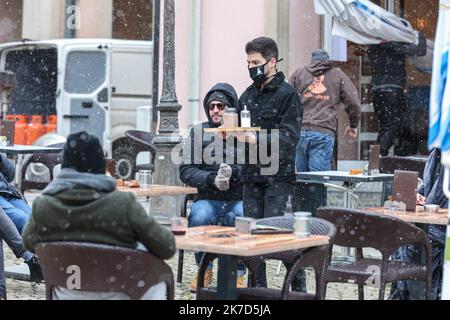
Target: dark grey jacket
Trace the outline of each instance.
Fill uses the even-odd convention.
[[[238,101],[237,95],[233,87],[229,84],[219,83],[211,89],[205,97],[203,102],[205,112],[209,121],[197,125],[191,130],[190,134],[185,143],[183,164],[180,167],[180,179],[186,184],[198,188],[198,200],[203,199],[225,201],[241,201],[243,193],[240,177],[241,166],[237,165],[237,157],[235,149],[227,150],[227,145],[226,141],[218,141],[222,146],[222,155],[216,155],[220,158],[226,159],[227,153],[232,153],[233,163],[228,163],[232,168],[232,176],[230,180],[230,188],[226,191],[219,191],[214,184],[215,178],[220,167],[221,161],[208,164],[204,161],[203,156],[207,148],[218,139],[214,134],[205,135],[203,129],[207,128],[218,127],[219,125],[214,124],[210,118],[206,103],[211,93],[215,91],[220,91],[227,95],[234,104],[232,107],[236,108]],[[215,153],[219,150],[211,149],[207,149],[211,151],[207,153],[213,158],[215,158]]]
[[[13,163],[7,158],[5,154],[0,154],[0,196],[6,195],[18,198],[23,198],[22,196],[10,182],[12,182],[15,176],[15,167]]]
[[[273,175],[261,175],[261,169],[270,165],[264,165],[258,155],[257,164],[247,164],[242,167],[243,182],[258,182],[262,183],[272,181],[291,181],[295,180],[295,159],[296,149],[299,139],[303,113],[303,108],[298,93],[290,84],[285,81],[285,75],[279,71],[276,75],[262,90],[253,84],[243,93],[239,100],[239,113],[246,105],[251,114],[251,123],[252,127],[259,127],[267,130],[267,141],[272,141],[272,139],[279,139],[279,154],[272,154],[270,143],[267,149],[273,157],[279,159],[279,169],[277,173]],[[279,130],[279,135],[273,134],[274,129]],[[262,135],[258,134],[258,139]]]

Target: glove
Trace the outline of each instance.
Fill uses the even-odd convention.
[[[214,184],[217,188],[217,189],[221,191],[225,191],[229,189],[229,179],[225,177],[222,175],[218,175],[215,177]]]
[[[232,169],[228,164],[222,163],[218,172],[218,175],[221,175],[227,178],[228,179],[230,179],[232,175]]]

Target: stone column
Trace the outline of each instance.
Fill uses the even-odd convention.
[[[177,98],[175,84],[175,5],[174,0],[164,0],[164,40],[163,63],[163,90],[159,105],[157,107],[159,114],[159,134],[154,138],[153,142],[157,150],[155,162],[155,170],[153,180],[153,184],[172,185],[182,185],[179,176],[179,164],[175,163],[177,159],[173,159],[172,150],[182,142],[182,138],[179,134],[178,113],[181,108]],[[174,201],[174,197],[152,197],[151,213],[155,215],[175,216],[179,211],[179,205],[180,201]]]

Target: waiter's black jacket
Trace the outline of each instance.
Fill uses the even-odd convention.
[[[279,169],[277,173],[273,175],[261,175],[261,167],[270,167],[270,164],[262,165],[260,161],[259,152],[257,164],[247,164],[242,167],[243,182],[260,182],[283,181],[291,181],[295,180],[295,165],[296,147],[298,143],[303,113],[303,109],[297,92],[290,84],[285,81],[285,75],[280,71],[276,75],[262,90],[253,84],[247,88],[240,98],[238,112],[244,109],[244,104],[251,113],[251,123],[252,127],[261,127],[261,129],[267,129],[269,146],[268,148],[271,152],[270,141],[275,139],[279,139],[279,154],[274,158],[279,159]],[[279,135],[272,131],[272,129],[279,129]],[[258,144],[259,146],[260,135],[258,135]]]

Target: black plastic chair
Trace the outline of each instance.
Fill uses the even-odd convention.
[[[152,143],[155,134],[150,132],[135,130],[128,130],[125,134],[132,148],[134,161],[135,161],[137,157],[140,152],[151,152],[151,162],[147,164],[137,165],[134,163],[134,172],[141,170],[147,170],[154,171],[154,163],[156,155],[156,149]]]
[[[34,189],[37,190],[42,190],[53,180],[54,176],[53,172],[56,165],[61,164],[62,158],[62,152],[60,153],[50,153],[52,154],[44,153],[36,153],[31,156],[22,166],[22,173],[21,192],[23,195],[25,191]],[[50,179],[48,182],[28,180],[25,178],[27,170],[32,163],[39,163],[44,165],[49,169]],[[66,143],[58,143],[47,146],[52,147],[63,148]]]

